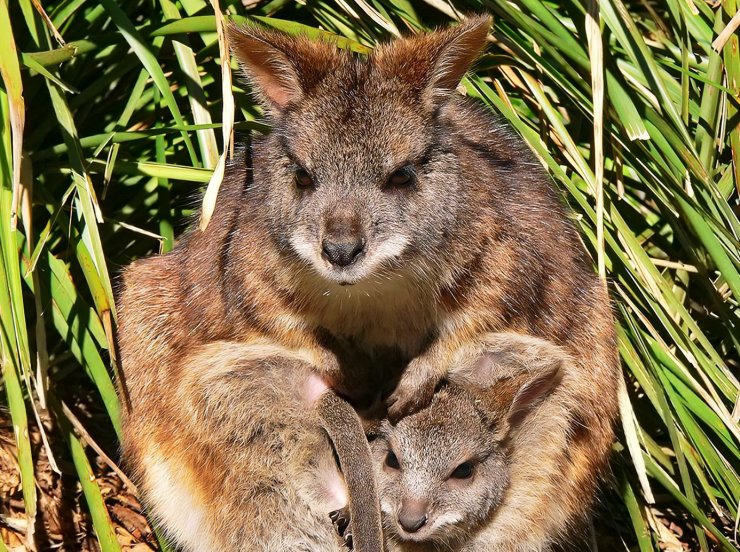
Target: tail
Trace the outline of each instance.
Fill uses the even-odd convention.
[[[370,448],[357,413],[347,402],[329,389],[322,395],[317,404],[318,413],[324,428],[335,447],[348,490],[353,542],[355,552],[383,552],[383,543],[381,518]]]

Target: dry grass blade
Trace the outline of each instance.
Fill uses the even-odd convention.
[[[25,119],[25,106],[23,96],[23,87],[18,59],[18,53],[16,47],[7,6],[4,2],[0,2],[0,50],[3,54],[0,58],[0,75],[7,91],[10,108],[10,121],[12,132],[12,200],[10,219],[10,230],[15,230],[17,226],[17,216],[20,197],[21,163],[23,145],[23,134]]]
[[[740,26],[740,12],[737,12],[723,30],[712,43],[712,46],[718,53],[722,51],[728,41],[737,31]]]
[[[205,230],[216,207],[218,192],[222,182],[226,165],[227,156],[232,154],[233,142],[233,128],[235,112],[235,107],[232,89],[232,83],[230,59],[230,52],[228,42],[228,36],[225,31],[224,21],[219,4],[219,0],[211,0],[216,17],[221,67],[223,104],[222,117],[222,125],[223,151],[209,182],[203,200],[203,204],[200,222],[200,229]]]
[[[600,25],[600,12],[598,0],[590,0],[586,24],[590,63],[593,100],[594,133],[593,138],[593,159],[595,182],[596,211],[597,217],[596,227],[597,231],[597,266],[598,272],[602,279],[606,280],[604,241],[604,124],[604,70],[603,49]]]

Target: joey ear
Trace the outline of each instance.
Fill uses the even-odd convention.
[[[555,364],[541,372],[535,374],[525,383],[520,388],[516,393],[510,407],[508,415],[508,420],[511,427],[516,427],[524,418],[527,414],[535,408],[552,393],[562,380],[561,362],[557,361]]]
[[[245,74],[259,96],[260,101],[265,107],[278,113],[282,111],[290,104],[299,100],[329,72],[333,69],[337,56],[335,47],[325,42],[310,40],[302,36],[295,36],[251,25],[242,26],[230,24],[228,29],[229,37],[233,52],[239,61]]]
[[[446,97],[455,90],[473,62],[483,50],[492,20],[490,15],[479,15],[464,19],[456,27],[440,30],[417,36],[397,40],[377,49],[372,55],[377,64],[390,75],[406,80],[416,92],[426,96],[434,104]]]
[[[455,383],[480,388],[487,388],[498,384],[502,379],[516,377],[521,375],[545,373],[554,367],[571,361],[571,357],[562,349],[551,342],[531,335],[506,332],[484,334],[479,342],[460,351],[453,361],[453,366],[447,377]]]

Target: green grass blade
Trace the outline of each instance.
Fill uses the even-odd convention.
[[[30,441],[23,389],[21,383],[22,379],[28,378],[31,369],[25,322],[23,298],[20,287],[20,272],[18,258],[18,230],[12,226],[12,173],[11,164],[12,156],[10,112],[10,97],[0,88],[0,185],[0,359],[2,376],[16,440],[27,527],[27,545],[32,546],[34,542],[34,527],[37,509],[37,499],[32,450]]]
[[[180,66],[186,78],[186,85],[193,118],[196,125],[207,125],[213,123],[209,112],[205,93],[193,50],[189,45],[186,37],[174,37],[173,46]],[[205,168],[214,168],[218,160],[218,146],[216,142],[215,134],[212,129],[204,128],[197,131],[198,140],[201,151],[202,163]],[[180,14],[174,3],[169,0],[159,0],[166,19],[180,19]]]
[[[25,110],[23,96],[23,89],[17,52],[6,2],[0,2],[0,50],[3,54],[0,58],[0,75],[5,86],[9,111],[12,140],[12,195],[10,219],[11,228],[15,229],[17,222],[17,212],[19,203],[23,133],[25,118]]]
[[[115,531],[103,498],[102,493],[84,449],[82,443],[65,417],[59,404],[54,398],[51,404],[65,436],[69,447],[72,459],[90,514],[95,532],[102,552],[120,552],[121,548],[117,540]]]
[[[102,0],[100,5],[104,6],[113,21],[149,74],[162,95],[164,101],[169,108],[176,123],[180,125],[185,124],[176,101],[170,89],[166,78],[159,65],[158,61],[151,51],[149,46],[122,9],[112,0]],[[189,137],[185,132],[183,138],[192,162],[197,165],[196,155]]]

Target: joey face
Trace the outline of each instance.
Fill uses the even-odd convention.
[[[445,231],[453,227],[463,191],[457,159],[433,115],[392,101],[388,83],[373,83],[371,73],[365,83],[355,84],[356,92],[349,97],[333,97],[335,89],[346,89],[354,85],[337,78],[321,84],[313,95],[284,115],[274,135],[267,138],[271,152],[270,163],[255,168],[255,182],[267,187],[264,194],[273,236],[283,248],[325,280],[339,284],[354,284],[367,279],[384,280],[401,270],[411,271],[409,264],[425,262],[444,246]]]
[[[505,435],[504,418],[480,411],[474,396],[459,388],[451,386],[438,391],[429,407],[400,421],[395,427],[385,421],[379,437],[372,444],[385,530],[391,539],[421,542],[433,542],[444,546],[458,540],[463,541],[480,523],[484,522],[501,501],[508,482],[508,455],[504,441]]]

